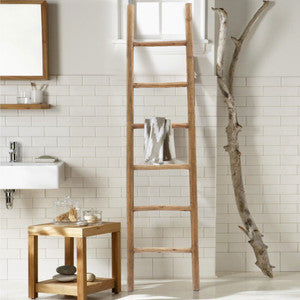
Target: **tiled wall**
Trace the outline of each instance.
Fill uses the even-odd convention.
[[[240,139],[245,187],[250,209],[259,227],[264,234],[264,240],[269,247],[271,263],[276,266],[276,271],[300,271],[300,265],[300,142],[299,136],[300,114],[300,95],[299,91],[300,77],[250,77],[248,78],[236,78],[235,85],[236,102],[239,108],[239,121],[243,128]],[[234,202],[227,154],[221,146],[227,145],[224,130],[227,121],[225,105],[219,98],[218,115],[217,200],[217,271],[257,271],[254,256],[245,236],[237,227],[241,222]]]
[[[17,191],[13,210],[6,210],[2,191],[0,207],[0,279],[27,278],[27,225],[50,222],[52,218],[52,208],[54,201],[69,195],[80,202],[83,207],[97,207],[103,210],[104,220],[122,221],[122,253],[123,279],[126,279],[126,187],[125,182],[126,166],[126,89],[124,77],[110,76],[52,76],[49,83],[47,101],[54,106],[49,110],[0,110],[0,161],[8,160],[8,141],[16,140],[22,144],[22,157],[24,161],[32,161],[35,157],[45,154],[57,156],[67,164],[66,171],[67,178],[60,190],[29,190]],[[198,180],[200,258],[201,277],[215,276],[215,196],[216,190],[215,175],[216,131],[216,84],[214,76],[205,76],[197,79],[196,92]],[[140,212],[135,217],[135,242],[137,246],[166,246],[183,247],[189,245],[190,223],[187,213],[181,212]],[[139,171],[135,177],[136,187],[135,192],[137,204],[165,204],[184,205],[188,199],[188,179],[186,171]],[[173,122],[186,122],[186,105],[185,89],[138,89],[135,99],[135,122],[143,122],[144,118],[155,115],[170,117]],[[172,278],[191,277],[191,262],[189,254],[138,254],[136,258],[136,278]],[[110,273],[110,236],[88,239],[88,271],[107,277]],[[56,266],[63,263],[63,239],[40,238],[40,278],[48,278],[54,274]],[[18,90],[29,89],[29,82],[19,81],[1,81],[0,86],[0,103],[15,103]],[[186,143],[186,131],[179,129],[175,131],[177,155],[184,158],[187,152]],[[135,146],[137,161],[142,161],[143,130],[136,130]],[[175,76],[136,78],[140,81],[174,81],[183,79]]]

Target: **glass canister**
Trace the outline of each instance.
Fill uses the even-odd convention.
[[[85,221],[89,224],[101,224],[102,222],[102,211],[98,209],[84,209],[83,212],[83,221]]]
[[[20,91],[18,94],[17,99],[17,103],[20,104],[30,104],[31,102],[31,95],[30,91]]]
[[[79,202],[74,200],[71,200],[69,196],[68,195],[65,199],[56,201],[54,204],[54,215],[53,222],[56,224],[75,224],[80,221],[80,213]]]

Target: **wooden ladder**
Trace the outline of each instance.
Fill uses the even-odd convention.
[[[127,9],[127,273],[128,291],[133,291],[134,287],[134,253],[158,252],[161,253],[192,253],[192,266],[193,290],[199,290],[199,265],[198,242],[198,219],[197,196],[196,152],[195,127],[195,111],[194,109],[195,103],[194,69],[193,48],[192,13],[192,5],[188,2],[185,6],[185,16],[186,40],[181,41],[168,41],[134,42],[134,5],[130,4]],[[172,124],[172,128],[184,128],[188,129],[189,146],[189,164],[144,165],[134,165],[134,129],[140,129],[144,128],[144,124],[134,124],[134,88],[170,88],[172,87],[187,87],[188,123],[180,123]],[[190,212],[191,220],[191,248],[166,248],[158,247],[134,248],[134,212],[139,211],[153,211],[186,211]],[[169,169],[185,169],[189,171],[190,206],[134,206],[134,170],[167,170]],[[186,54],[187,82],[154,83],[134,83],[134,47],[164,47],[166,46],[186,46]]]

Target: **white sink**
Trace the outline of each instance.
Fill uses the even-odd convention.
[[[30,163],[14,162],[10,163],[4,162],[0,164],[0,189],[57,189],[60,187],[60,183],[64,181],[65,177],[64,172],[64,162],[48,163]]]

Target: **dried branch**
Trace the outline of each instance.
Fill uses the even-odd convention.
[[[218,78],[218,83],[226,104],[228,112],[228,124],[226,128],[227,140],[228,144],[223,148],[228,152],[230,160],[232,182],[238,211],[244,225],[244,227],[238,226],[247,236],[250,239],[249,242],[252,247],[257,260],[256,264],[266,276],[273,277],[272,268],[275,268],[270,264],[267,249],[268,247],[264,244],[262,238],[263,236],[258,229],[252,216],[251,216],[246,198],[242,176],[241,159],[241,153],[239,150],[239,144],[238,135],[242,128],[238,121],[237,109],[235,103],[232,87],[234,74],[242,44],[247,36],[256,20],[259,18],[270,3],[270,1],[264,1],[264,3],[249,22],[239,39],[233,38],[232,39],[235,44],[235,49],[228,73],[228,84],[224,75],[224,58],[226,43],[226,39],[228,27],[227,21],[228,17],[226,11],[220,8],[213,8],[218,14],[220,22],[220,28],[217,55],[216,73]]]
[[[238,62],[240,52],[244,41],[248,35],[252,27],[262,14],[267,8],[270,4],[272,2],[268,1],[263,1],[264,3],[263,4],[257,11],[247,25],[244,30],[239,39],[232,37],[231,38],[235,45],[235,48],[231,62],[229,70],[228,83],[229,81],[229,90],[232,94],[234,76],[237,62]]]
[[[219,42],[218,44],[217,53],[216,72],[220,89],[225,99],[229,98],[229,92],[228,87],[226,83],[226,79],[224,77],[224,58],[226,42],[228,27],[227,22],[228,16],[227,12],[223,9],[221,8],[217,9],[215,8],[211,8],[214,10],[218,13],[220,22]]]

